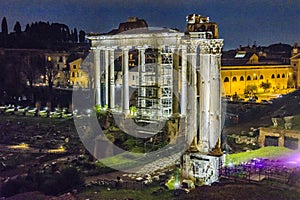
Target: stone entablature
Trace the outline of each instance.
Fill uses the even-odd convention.
[[[142,28],[140,29],[135,29],[128,31],[115,35],[109,35],[91,36],[87,39],[91,39],[93,48],[100,49],[107,49],[105,48],[111,49],[111,48],[115,49],[119,48],[122,49],[126,47],[147,48],[151,47],[156,48],[170,45],[178,48],[181,43],[181,39],[184,35],[184,33],[178,32],[174,30],[166,29],[157,29],[153,30],[146,28]]]

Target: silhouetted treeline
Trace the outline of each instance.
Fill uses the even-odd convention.
[[[32,25],[27,24],[23,32],[19,21],[14,25],[13,32],[9,33],[8,34],[7,21],[5,17],[2,20],[1,26],[0,43],[0,47],[9,48],[25,48],[48,49],[61,50],[70,48],[79,42],[84,44],[85,36],[85,32],[81,30],[79,32],[79,36],[76,28],[70,30],[70,29],[67,25],[58,23],[41,22],[37,22],[30,24]]]

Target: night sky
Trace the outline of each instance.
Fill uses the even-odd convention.
[[[0,0],[0,15],[1,21],[4,15],[7,19],[9,31],[12,31],[14,24],[19,21],[24,31],[26,25],[36,21],[57,22],[66,24],[72,29],[76,27],[79,31],[103,33],[117,27],[120,22],[126,21],[128,17],[135,16],[145,19],[149,26],[176,28],[185,31],[185,19],[186,15],[194,13],[210,17],[210,21],[218,22],[220,38],[224,39],[225,49],[237,48],[239,45],[256,44],[262,46],[280,42],[292,45],[296,42],[300,43],[300,0],[291,1],[281,0],[204,0],[108,0],[4,0]]]

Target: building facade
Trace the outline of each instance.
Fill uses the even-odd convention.
[[[283,90],[289,87],[293,87],[292,83],[293,79],[293,70],[290,65],[244,65],[242,66],[222,66],[221,70],[222,84],[221,82],[222,90],[222,96],[238,94],[239,95],[244,94],[248,86],[256,86],[257,90],[256,91],[257,93],[261,93],[265,92],[263,87],[261,87],[261,83],[270,83],[270,87],[268,90],[271,92],[275,92],[278,90]],[[291,83],[288,82],[291,81]]]
[[[74,87],[84,88],[88,88],[89,86],[89,80],[88,73],[86,70],[82,69],[81,65],[83,60],[82,58],[79,58],[74,60],[70,62],[69,61],[70,75],[69,73],[70,81],[70,85]]]
[[[289,62],[286,61],[289,56],[291,50],[287,48],[285,55],[276,55],[277,52],[273,53],[268,52],[268,54],[259,50],[255,47],[248,47],[242,50],[233,50],[223,53],[222,58],[221,76],[222,78],[221,84],[222,88],[222,96],[233,95],[235,94],[240,95],[246,93],[248,87],[252,87],[256,88],[255,93],[274,92],[283,91],[289,88],[295,88],[295,74],[293,69]],[[266,88],[262,87],[263,83],[268,83],[270,87]],[[277,48],[279,49],[280,45],[279,43]],[[279,53],[283,54],[282,52]]]

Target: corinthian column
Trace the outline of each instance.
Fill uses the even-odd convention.
[[[187,69],[187,49],[185,45],[183,45],[182,48],[182,59],[181,76],[181,89],[182,87],[181,96],[181,105],[180,103],[181,109],[181,115],[185,116],[186,115],[187,103]]]
[[[197,70],[196,72],[197,65],[196,67],[197,61],[197,53],[196,55],[197,49],[197,44],[192,41],[189,45],[188,48],[189,50],[187,58],[188,58],[188,78],[189,88],[187,92],[187,96],[188,100],[187,104],[187,108],[188,116],[187,114],[188,128],[187,126],[188,134],[188,141],[192,141],[191,148],[192,151],[200,151],[198,150],[197,141],[197,134],[198,122],[197,118],[198,113],[197,104]]]
[[[109,101],[109,52],[106,48],[105,50],[105,105],[107,105]]]
[[[123,75],[122,79],[123,83],[123,112],[125,115],[126,117],[129,113],[129,87],[128,76],[129,72],[128,67],[128,58],[129,48],[124,48],[123,51]]]
[[[115,107],[115,83],[114,66],[114,49],[111,49],[110,52],[110,101],[109,108],[114,109]]]
[[[203,40],[199,41],[200,51],[200,72],[201,76],[200,91],[200,115],[201,113],[200,122],[200,141],[202,141],[202,151],[211,151],[219,144],[221,129],[221,108],[220,85],[220,60],[222,44],[222,40],[215,39],[217,40]]]
[[[138,68],[139,74],[139,98],[141,98],[142,99],[138,101],[139,108],[140,107],[144,109],[146,105],[146,102],[144,98],[145,98],[146,94],[145,87],[141,87],[144,83],[143,84],[144,79],[145,65],[145,47],[139,47],[139,70]]]
[[[101,105],[101,81],[100,64],[100,49],[94,49],[94,55],[95,71],[95,84],[94,82],[95,88],[95,104],[97,105]]]

